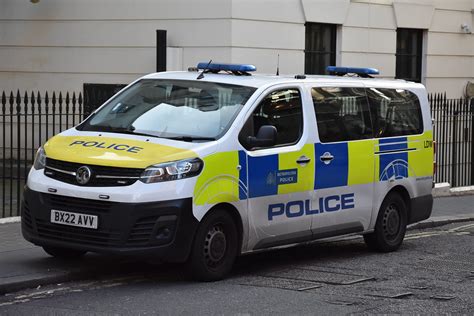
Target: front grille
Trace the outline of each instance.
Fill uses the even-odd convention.
[[[91,179],[84,186],[106,187],[107,186],[125,186],[130,185],[136,182],[142,173],[144,169],[136,168],[132,168],[112,167],[93,165],[86,165],[91,169],[92,173]],[[49,177],[59,181],[77,185],[81,185],[76,181],[75,173],[79,167],[84,166],[84,164],[63,161],[47,158],[44,174]]]
[[[36,224],[39,237],[50,239],[56,239],[64,241],[97,246],[116,246],[120,245],[120,234],[108,231],[95,230],[76,227],[54,224],[36,218]]]
[[[146,245],[149,241],[155,225],[158,218],[158,216],[152,216],[148,217],[142,218],[136,222],[131,231],[129,237],[127,241],[127,245],[134,246],[142,246]]]
[[[96,213],[108,213],[111,209],[113,207],[119,203],[115,202],[103,201],[97,200],[77,198],[66,196],[57,195],[49,194],[41,194],[44,203],[53,209],[56,209],[66,211],[71,211],[82,212],[85,210],[90,211]]]

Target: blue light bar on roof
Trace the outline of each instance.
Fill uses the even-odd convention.
[[[380,74],[379,70],[378,70],[374,68],[367,68],[347,67],[329,66],[325,69],[331,74],[343,75],[349,73],[356,74],[364,76],[373,75],[378,75]]]
[[[246,64],[234,64],[216,63],[200,62],[197,66],[198,69],[204,69],[212,71],[221,71],[242,72],[251,72],[256,71],[256,67],[254,65]]]

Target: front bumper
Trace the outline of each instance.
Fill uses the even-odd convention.
[[[61,247],[101,253],[152,256],[168,261],[185,261],[190,252],[198,222],[192,213],[192,198],[165,201],[141,203],[125,203],[76,198],[33,191],[27,187],[25,190],[21,208],[22,224],[22,232],[25,239],[39,246]],[[94,215],[99,216],[99,224],[98,229],[90,229],[50,223],[50,213],[52,209]]]

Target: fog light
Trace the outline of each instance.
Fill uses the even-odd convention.
[[[155,237],[158,240],[165,240],[170,238],[171,234],[171,230],[167,227],[163,227],[159,229],[158,230]]]

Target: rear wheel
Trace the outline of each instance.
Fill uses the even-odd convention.
[[[188,263],[190,267],[193,277],[198,280],[205,281],[214,281],[222,279],[231,270],[236,257],[238,253],[238,235],[236,226],[232,218],[226,210],[219,209],[213,212],[202,221],[197,231],[190,257]]]
[[[364,239],[368,247],[373,250],[384,252],[389,252],[397,250],[402,243],[405,235],[407,222],[407,207],[405,202],[401,196],[397,193],[390,193],[384,200],[380,208],[374,232],[369,234],[364,235]]]
[[[54,247],[44,246],[43,249],[46,253],[54,257],[65,259],[72,259],[81,257],[86,254],[86,251],[72,249],[66,248]]]

